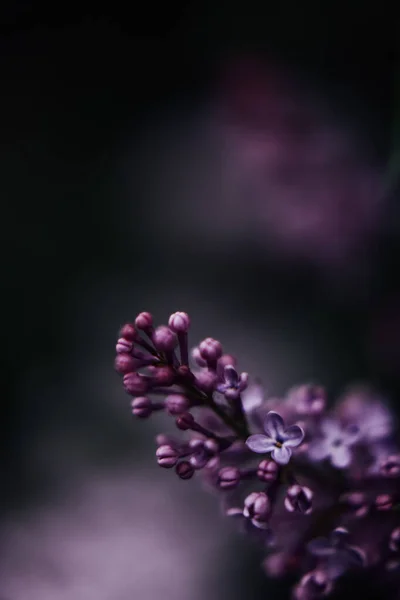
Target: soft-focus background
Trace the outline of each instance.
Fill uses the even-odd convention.
[[[397,411],[400,386],[399,192],[396,183],[399,149],[396,95],[397,47],[394,15],[386,4],[219,2],[132,5],[130,14],[113,2],[105,10],[97,3],[46,5],[40,2],[2,0],[0,7],[1,136],[2,356],[0,600],[194,600],[287,598],[287,586],[266,580],[260,568],[261,554],[221,518],[216,500],[203,492],[197,479],[185,483],[156,466],[154,438],[159,429],[171,428],[169,421],[132,422],[127,398],[112,367],[118,327],[142,310],[152,310],[161,324],[173,310],[187,310],[192,318],[192,344],[209,335],[222,340],[225,350],[238,355],[242,369],[262,378],[270,394],[280,394],[294,384],[314,379],[327,385],[332,398],[349,382],[368,381],[381,388]]]

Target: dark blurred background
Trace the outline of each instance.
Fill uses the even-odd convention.
[[[258,599],[268,593],[287,598],[287,588],[267,581],[258,566],[262,556],[219,517],[216,500],[205,495],[197,482],[183,483],[154,466],[154,435],[170,423],[137,423],[130,420],[129,403],[112,368],[115,340],[119,327],[142,310],[151,310],[162,323],[173,310],[188,310],[193,322],[192,344],[209,334],[222,340],[227,351],[238,354],[241,366],[264,381],[269,393],[280,395],[295,383],[316,379],[327,386],[332,398],[352,381],[367,381],[379,387],[398,412],[400,340],[398,136],[398,52],[395,14],[387,4],[231,2],[118,5],[2,1],[0,9],[2,265],[3,307],[1,454],[1,600],[133,600],[186,600],[204,596]]]

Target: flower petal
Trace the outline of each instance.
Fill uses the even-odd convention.
[[[332,465],[338,468],[345,468],[349,466],[351,462],[351,457],[352,459],[351,453],[348,447],[344,445],[342,445],[335,448],[331,448],[330,454],[331,460]]]
[[[262,387],[258,384],[254,384],[247,388],[245,392],[242,395],[242,403],[245,413],[249,413],[262,404],[264,399],[264,395]]]
[[[218,392],[222,394],[223,394],[229,389],[229,385],[226,383],[221,383],[217,385],[216,390]]]
[[[272,451],[275,447],[275,441],[269,437],[263,434],[256,434],[249,436],[246,441],[246,445],[254,452],[259,453],[264,453]]]
[[[305,434],[303,430],[300,426],[296,425],[292,425],[285,430],[282,437],[284,445],[288,447],[295,447],[299,446],[302,442],[304,438]]]
[[[332,546],[330,540],[324,537],[319,537],[310,541],[307,545],[307,550],[315,556],[322,557],[332,556],[337,552],[336,548]]]
[[[308,451],[308,455],[312,461],[320,461],[324,459],[329,455],[330,451],[330,446],[326,443],[325,439],[321,439],[309,445]]]
[[[225,381],[230,387],[234,387],[238,384],[239,380],[239,378],[238,374],[236,370],[232,365],[229,364],[225,366],[224,371],[224,375]]]
[[[342,435],[344,443],[349,446],[355,443],[359,440],[361,436],[361,432],[359,427],[355,424],[350,424],[343,430]]]
[[[325,418],[321,423],[320,427],[323,434],[325,438],[334,439],[342,436],[342,429],[339,423],[335,420],[331,418]]]
[[[248,373],[244,372],[240,374],[238,388],[241,391],[245,390],[247,388],[249,376],[248,377]]]
[[[291,449],[285,446],[283,446],[279,448],[278,447],[274,447],[274,448],[271,455],[274,460],[279,464],[284,465],[288,463],[290,459],[291,455]]]
[[[276,440],[278,438],[282,438],[284,434],[285,425],[283,420],[281,416],[277,413],[271,410],[267,415],[267,416],[264,422],[264,429],[267,435],[272,438]]]

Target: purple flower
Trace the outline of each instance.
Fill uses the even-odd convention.
[[[315,538],[308,543],[307,548],[310,553],[323,561],[325,566],[325,570],[333,580],[335,579],[352,567],[361,567],[365,565],[365,556],[363,551],[359,548],[348,544],[348,540],[349,532],[344,527],[339,527],[332,531],[328,538],[323,537]]]
[[[341,468],[345,468],[349,466],[352,457],[350,447],[358,441],[359,437],[359,430],[355,427],[343,428],[338,422],[332,419],[325,419],[321,424],[321,431],[324,436],[309,445],[308,456],[315,461],[320,461],[328,457],[334,467]]]
[[[217,391],[225,395],[226,398],[233,400],[239,397],[240,393],[247,387],[248,375],[247,373],[241,373],[239,377],[237,370],[231,365],[229,364],[224,367],[224,381],[217,386]]]
[[[193,438],[189,443],[189,447],[192,452],[192,454],[189,460],[190,463],[194,469],[201,469],[205,467],[212,459],[216,457],[219,449],[218,445],[216,441],[212,439],[208,439],[204,440],[203,439]]]
[[[270,411],[267,416],[264,422],[264,430],[266,435],[262,434],[251,435],[246,441],[247,446],[254,452],[261,453],[271,452],[272,458],[278,463],[283,465],[289,462],[292,452],[292,448],[298,447],[302,443],[305,434],[302,428],[297,425],[293,425],[285,429],[285,424],[281,416],[274,411]]]

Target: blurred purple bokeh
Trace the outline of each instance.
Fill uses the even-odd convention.
[[[169,124],[157,125],[146,132],[146,202],[152,206],[152,226],[165,244],[180,244],[208,254],[255,247],[258,253],[279,262],[312,264],[323,274],[342,277],[354,268],[368,269],[374,241],[385,224],[386,199],[384,177],[373,147],[352,118],[341,112],[337,98],[321,94],[316,86],[285,68],[255,57],[244,56],[223,65],[207,100],[192,118],[171,116]]]

